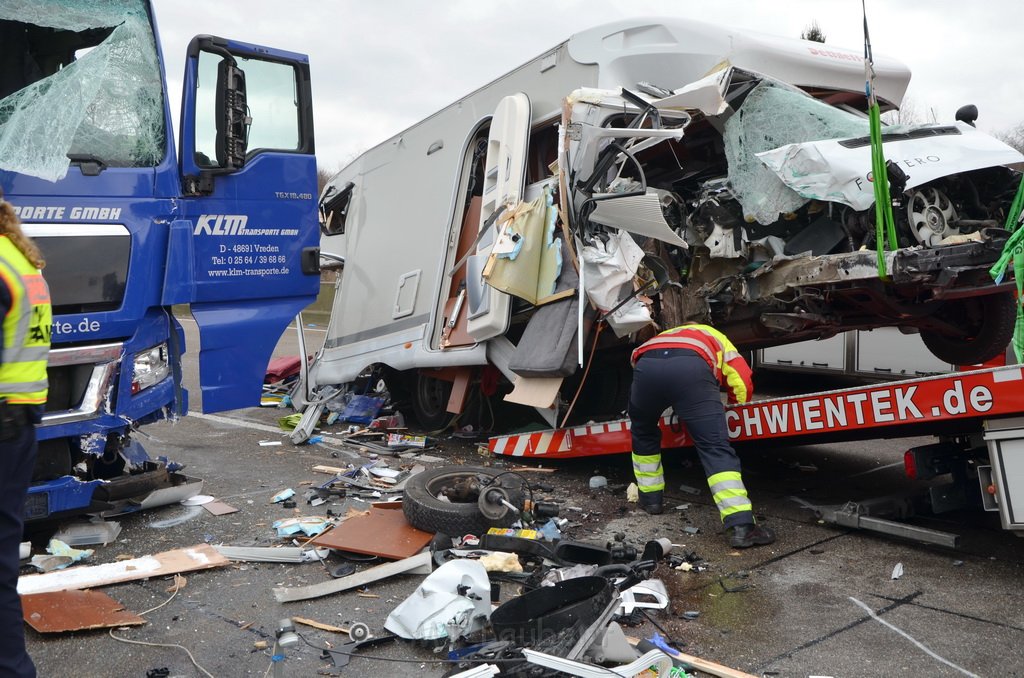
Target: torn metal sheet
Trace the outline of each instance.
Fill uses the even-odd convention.
[[[603,314],[614,308],[635,291],[633,282],[644,253],[626,231],[619,231],[609,235],[607,241],[598,239],[582,248],[581,257],[587,296]],[[645,306],[634,298],[606,318],[607,322],[620,337],[649,325],[653,319]]]
[[[725,98],[725,88],[731,76],[732,69],[722,69],[703,78],[688,84],[676,90],[674,94],[652,103],[659,109],[698,109],[706,115],[718,115],[723,113],[729,108]]]
[[[95,591],[63,590],[21,596],[21,601],[24,621],[36,631],[42,633],[56,633],[115,627],[143,625],[147,623],[145,619],[134,613],[125,610],[124,606],[103,592]]]
[[[426,575],[432,571],[433,557],[428,550],[406,559],[387,563],[351,575],[309,586],[292,588],[280,587],[273,589],[277,602],[293,602],[320,597],[356,588],[400,574]]]
[[[133,500],[115,509],[101,513],[104,518],[163,506],[167,506],[180,503],[202,491],[204,483],[202,479],[189,477],[178,474],[171,474],[172,481],[176,483],[172,486],[156,489],[139,500]]]
[[[791,143],[776,149],[757,153],[757,158],[791,189],[804,198],[842,203],[858,210],[864,210],[874,204],[872,181],[867,169],[871,167],[871,147],[866,138],[856,138]],[[894,163],[908,175],[906,187],[910,189],[943,177],[983,168],[1024,162],[1024,155],[1001,141],[985,134],[967,124],[959,122],[951,126],[917,126],[883,134],[885,159]]]
[[[220,554],[233,561],[258,562],[290,563],[313,562],[328,556],[330,552],[326,549],[312,549],[300,547],[245,547],[218,545],[214,547]]]
[[[91,521],[80,521],[64,525],[51,537],[72,546],[95,545],[106,545],[115,541],[121,531],[120,523],[113,521],[89,520]]]
[[[480,562],[472,560],[452,560],[443,565],[425,579],[410,596],[391,612],[385,623],[385,629],[403,638],[411,640],[434,640],[447,638],[451,641],[483,629],[490,617],[491,610],[490,585],[486,569]]]
[[[659,194],[649,189],[645,195],[603,199],[596,203],[596,207],[589,217],[591,221],[640,235],[657,239],[686,249],[688,245],[670,226],[665,219]]]

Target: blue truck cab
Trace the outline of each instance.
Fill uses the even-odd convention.
[[[176,151],[163,57],[149,0],[41,0],[0,5],[0,188],[43,253],[54,311],[46,414],[38,430],[40,453],[25,516],[33,522],[96,509],[178,481],[165,465],[151,462],[132,433],[142,424],[188,412],[188,397],[180,378],[185,335],[171,307],[188,307],[201,335],[199,356],[202,411],[211,412],[257,405],[268,358],[289,321],[316,297],[319,286],[319,235],[309,62],[304,55],[204,35],[192,39],[186,58],[179,137]]]

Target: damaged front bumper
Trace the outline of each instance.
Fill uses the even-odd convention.
[[[196,495],[202,490],[203,480],[187,476],[174,470],[177,465],[154,461],[146,461],[140,472],[107,480],[84,480],[68,475],[35,485],[30,488],[25,505],[25,523],[30,526],[85,514],[96,514],[109,517],[176,503]]]

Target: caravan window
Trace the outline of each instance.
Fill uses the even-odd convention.
[[[348,182],[340,188],[333,185],[329,186],[320,202],[321,222],[321,230],[325,236],[345,234],[345,225],[354,187],[354,182]]]

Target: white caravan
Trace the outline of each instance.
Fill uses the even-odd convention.
[[[464,407],[468,393],[477,391],[536,407],[551,425],[563,424],[570,402],[578,414],[620,413],[630,381],[628,351],[655,331],[691,320],[715,324],[743,348],[757,348],[885,325],[920,331],[929,348],[950,362],[980,362],[1006,346],[1015,311],[1008,283],[994,285],[987,273],[1006,240],[1000,227],[1017,181],[1006,165],[1024,160],[1019,153],[972,128],[970,117],[953,124],[895,128],[884,135],[901,245],[885,254],[887,279],[878,274],[862,51],[751,33],[679,19],[629,19],[583,32],[367,151],[333,178],[322,195],[322,255],[343,265],[325,344],[305,375],[307,403],[324,387],[349,385],[376,369],[396,398],[408,399],[424,427],[438,426]],[[896,60],[876,58],[874,88],[884,111],[900,106],[910,71]]]

